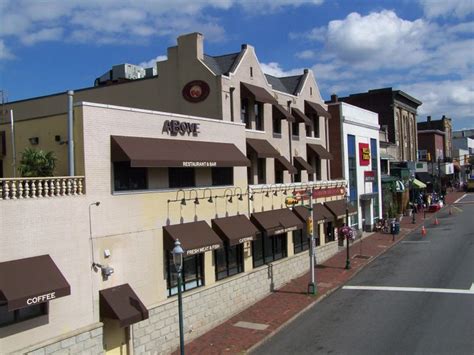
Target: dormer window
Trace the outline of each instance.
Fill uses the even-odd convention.
[[[250,77],[253,77],[253,67],[250,67]]]

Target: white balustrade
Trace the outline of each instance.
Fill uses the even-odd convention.
[[[84,194],[84,190],[85,180],[84,176],[75,176],[71,177],[49,177],[27,178],[0,178],[0,200],[32,199],[43,198],[50,198],[68,196],[79,196]]]

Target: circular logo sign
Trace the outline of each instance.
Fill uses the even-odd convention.
[[[201,80],[196,80],[190,82],[186,84],[182,91],[182,95],[187,101],[195,103],[200,102],[206,99],[209,94],[210,89],[207,83]]]

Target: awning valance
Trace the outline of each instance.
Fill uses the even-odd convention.
[[[320,158],[321,159],[333,159],[333,158],[332,154],[327,151],[322,145],[316,144],[307,144],[308,150],[310,153],[314,154]]]
[[[111,136],[111,157],[113,162],[129,161],[132,167],[221,167],[250,166],[250,162],[240,150],[233,144],[195,141],[164,139],[136,137],[115,136]]]
[[[241,90],[242,96],[252,96],[255,100],[255,101],[272,104],[278,104],[277,100],[273,97],[271,93],[261,87],[246,83],[241,82]]]
[[[298,171],[286,158],[282,156],[277,156],[279,157],[275,157],[275,161],[276,169],[279,170],[286,170],[291,174],[296,174],[299,172]]]
[[[250,221],[246,216],[242,215],[238,215],[234,216],[214,219],[212,221],[212,227],[219,237],[225,241],[231,246],[240,244],[245,242],[254,240],[256,235],[259,231]]]
[[[128,283],[99,291],[100,299],[100,316],[106,318],[115,319],[119,321],[120,327],[126,327],[132,324],[139,322],[148,318],[149,314],[147,309]]]
[[[325,206],[329,209],[336,218],[337,219],[344,218],[346,215],[346,209],[348,210],[349,216],[353,215],[357,213],[357,209],[351,204],[346,202],[346,200],[335,200],[337,201],[324,202]]]
[[[285,119],[290,122],[294,122],[296,120],[295,119],[291,114],[290,112],[289,112],[280,105],[278,104],[273,104],[273,113],[272,111],[273,116],[281,119]]]
[[[305,100],[305,106],[308,110],[312,111],[320,117],[331,118],[331,116],[329,112],[323,108],[323,106],[317,103]]]
[[[308,174],[312,174],[315,172],[312,166],[301,157],[295,157],[293,158],[295,167],[299,170],[306,170]]]
[[[164,245],[166,250],[171,251],[174,247],[175,241],[179,239],[181,246],[185,252],[185,256],[193,255],[220,248],[223,244],[222,240],[218,236],[205,221],[198,221],[196,222],[192,222],[167,226],[163,226]]]
[[[274,158],[280,156],[280,154],[267,140],[261,139],[257,139],[247,138],[246,141],[248,147],[256,153],[258,158]]]
[[[292,107],[292,113],[296,120],[296,122],[303,123],[308,126],[312,126],[312,120],[305,115],[302,111],[297,108]]]
[[[33,257],[3,262],[0,263],[0,303],[6,302],[8,311],[24,308],[36,304],[42,303],[71,294],[71,290],[69,284],[49,255],[42,255]]]
[[[421,189],[427,188],[427,185],[421,181],[417,179],[413,179],[412,184],[413,182],[413,184],[416,188]]]
[[[288,208],[283,209],[271,210],[252,214],[250,220],[257,226],[260,231],[265,232],[269,235],[273,235],[280,234],[299,229],[301,229],[304,227],[304,223]]]

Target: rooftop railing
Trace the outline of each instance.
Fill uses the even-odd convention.
[[[22,178],[0,178],[0,200],[14,200],[27,199],[50,198],[69,196],[75,196],[84,195],[85,191],[85,176],[68,176],[66,177],[44,177]]]

